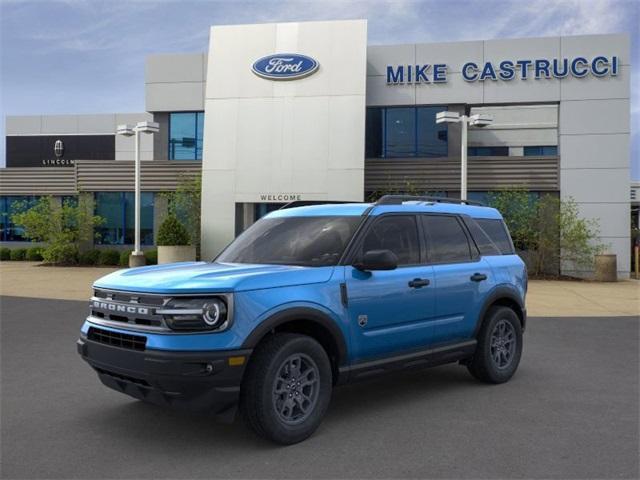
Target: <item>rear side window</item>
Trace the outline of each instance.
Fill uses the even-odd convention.
[[[453,263],[470,261],[472,258],[471,251],[468,239],[458,219],[452,216],[436,216],[424,215],[422,219],[427,239],[427,244],[429,255],[429,261],[432,263]]]
[[[420,246],[417,228],[416,220],[414,216],[403,215],[401,216],[385,216],[377,220],[367,232],[363,240],[361,255],[368,251],[373,250],[385,249],[393,252],[398,258],[398,265],[415,265],[420,263]]]
[[[475,219],[478,224],[498,248],[502,254],[513,254],[514,250],[512,242],[505,225],[503,221],[499,219]]]
[[[500,250],[473,218],[465,217],[465,222],[479,250],[482,255],[503,255]]]

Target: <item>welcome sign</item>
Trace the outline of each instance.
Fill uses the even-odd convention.
[[[487,81],[510,81],[515,79],[526,80],[532,78],[537,80],[541,79],[562,78],[570,76],[577,78],[583,78],[589,76],[599,77],[614,76],[618,75],[620,60],[618,56],[606,56],[600,55],[592,58],[581,57],[565,58],[512,60],[508,59],[497,62],[487,62],[480,64],[473,62],[465,62],[461,69],[463,79],[468,82]],[[448,64],[417,64],[415,65],[387,65],[386,70],[386,83],[391,85],[404,84],[428,84],[447,83]]]

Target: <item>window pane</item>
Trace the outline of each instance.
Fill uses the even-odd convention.
[[[151,192],[141,192],[141,210],[140,225],[141,245],[153,245],[153,206],[154,194]],[[135,196],[134,192],[124,192],[125,210],[125,235],[124,242],[127,244],[134,244],[135,240]]]
[[[103,218],[104,222],[95,231],[100,235],[96,243],[108,245],[124,244],[124,206],[121,192],[97,192],[95,195],[95,214]]]
[[[202,130],[204,115],[200,112],[185,112],[183,113],[171,113],[169,119],[169,159],[174,160],[193,160],[201,158],[202,146]]]
[[[446,109],[439,107],[417,107],[418,132],[417,145],[417,156],[422,157],[447,157],[448,153],[447,123],[435,124],[435,118],[437,113]]]
[[[383,140],[383,108],[368,108],[366,112],[366,125],[365,154],[367,158],[379,158],[383,156],[382,148]]]
[[[513,248],[512,243],[506,228],[501,220],[495,219],[476,219],[477,223],[484,231],[498,248],[502,254],[513,254]]]
[[[501,255],[501,251],[478,224],[473,218],[467,218],[465,221],[476,244],[482,255]]]
[[[336,265],[360,221],[360,217],[350,216],[341,217],[303,217],[263,218],[251,226],[243,233],[217,258],[216,262],[229,263],[274,264],[312,266],[325,266]]]
[[[468,147],[468,156],[509,156],[509,148],[505,146],[492,146],[490,147]]]
[[[523,148],[524,156],[557,156],[557,146],[527,146]]]
[[[416,153],[416,137],[415,108],[388,108],[386,111],[386,120],[385,124],[386,138],[386,157],[413,157]]]
[[[431,216],[422,216],[427,236],[427,243],[429,251],[429,260],[434,263],[450,263],[468,261],[471,259],[470,247],[465,233],[457,218],[449,216]]]
[[[1,241],[30,241],[24,235],[24,230],[21,226],[14,224],[11,220],[12,215],[26,210],[34,206],[40,197],[32,196],[7,196],[1,198],[0,207],[1,226],[0,237]]]
[[[420,248],[416,222],[414,216],[395,216],[383,217],[375,222],[364,238],[360,255],[362,255],[368,251],[384,249],[392,251],[398,258],[398,265],[414,265],[420,263]]]

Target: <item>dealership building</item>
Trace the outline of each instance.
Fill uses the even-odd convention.
[[[435,123],[438,111],[489,115],[493,120],[489,127],[468,129],[468,198],[483,201],[489,192],[506,187],[525,187],[534,197],[548,192],[576,200],[582,216],[599,220],[601,240],[618,257],[619,277],[630,276],[630,43],[628,35],[598,35],[393,45],[367,45],[367,24],[365,20],[212,26],[208,53],[151,55],[145,65],[145,110],[138,114],[11,116],[6,119],[6,168],[0,170],[1,242],[11,246],[22,241],[20,229],[10,223],[11,206],[17,201],[49,195],[59,198],[85,195],[93,201],[96,213],[106,218],[98,242],[104,245],[129,245],[133,237],[133,138],[114,135],[118,124],[148,120],[160,123],[160,133],[142,136],[142,243],[152,246],[158,224],[167,207],[161,192],[174,190],[182,177],[202,172],[202,251],[205,258],[212,257],[241,231],[269,211],[291,201],[360,201],[384,192],[416,192],[453,197],[460,196],[461,127],[457,124]]]

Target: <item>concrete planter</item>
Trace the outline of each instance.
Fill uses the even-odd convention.
[[[617,281],[617,258],[615,254],[600,254],[595,256],[595,280],[603,282],[613,282]]]
[[[196,246],[158,246],[158,264],[163,264],[179,262],[192,261],[196,260]]]

